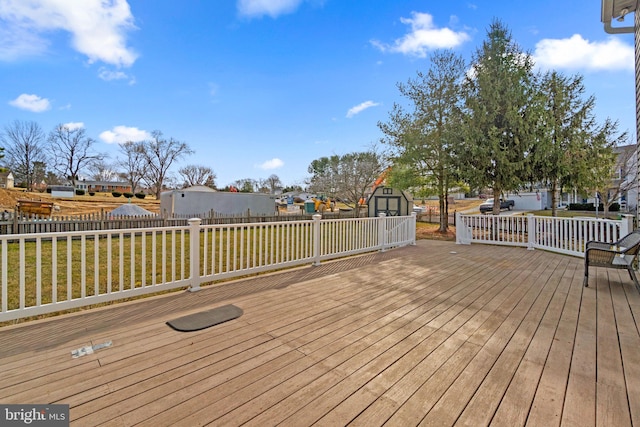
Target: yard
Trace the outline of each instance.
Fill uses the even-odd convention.
[[[135,204],[153,213],[160,213],[160,203],[152,196],[147,195],[144,199],[119,197],[115,197],[109,193],[97,193],[93,196],[88,195],[76,196],[72,199],[62,198],[53,198],[49,193],[31,192],[26,192],[19,189],[0,189],[0,211],[4,211],[13,212],[16,206],[18,200],[33,200],[54,202],[57,207],[53,215],[82,215],[94,213],[109,212],[124,204],[130,203]]]

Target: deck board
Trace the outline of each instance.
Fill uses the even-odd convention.
[[[494,425],[499,426],[640,425],[640,332],[640,296],[625,271],[592,268],[589,288],[582,287],[583,261],[578,258],[520,248],[479,245],[456,245],[450,242],[421,241],[415,246],[356,257],[204,287],[199,293],[179,292],[0,328],[0,403],[69,403],[72,425],[84,426],[305,425],[334,426]],[[164,323],[170,319],[225,304],[235,304],[245,311],[240,318],[200,331],[185,333],[174,331]],[[112,341],[112,346],[79,358],[70,357],[75,348]]]

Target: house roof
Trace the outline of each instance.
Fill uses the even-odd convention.
[[[81,181],[77,181],[78,184],[94,185],[104,185],[130,187],[130,183],[126,181],[99,181],[83,180]]]
[[[192,186],[178,191],[200,192],[216,192],[216,190],[206,186],[196,185],[198,186]]]
[[[628,144],[630,145],[626,145],[614,147],[613,151],[618,154],[622,152],[633,151],[637,150],[636,149],[636,144]]]

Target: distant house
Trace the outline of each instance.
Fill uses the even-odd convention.
[[[636,155],[636,144],[615,147],[613,151],[617,158],[610,181],[598,195],[601,203],[619,203],[621,212],[634,212],[637,207],[639,197],[637,176],[638,172],[638,159]],[[526,196],[536,195],[538,201],[542,200],[541,209],[551,209],[552,205],[551,196],[551,190],[541,188],[535,193],[519,193],[514,196],[516,209],[535,209],[523,203]],[[558,195],[557,203],[558,207],[566,206],[572,203],[596,203],[596,196],[593,192],[589,194],[580,194],[574,189]],[[522,202],[518,199],[523,198]]]
[[[303,193],[298,193],[296,197],[305,200],[309,200],[317,197],[318,196],[314,193],[302,192]],[[289,195],[287,192],[286,195]],[[292,194],[294,193],[292,192],[291,192]]]
[[[637,180],[638,168],[638,159],[636,155],[637,150],[636,144],[615,147],[614,151],[617,156],[616,164],[613,179],[608,188],[606,189],[607,193],[605,196],[608,202],[615,202],[619,203],[622,211],[632,211],[636,209],[638,198],[638,184]]]
[[[12,173],[10,172],[3,172],[1,173],[0,174],[0,188],[11,189],[9,188],[14,188],[14,177]]]
[[[123,193],[128,192],[132,192],[131,186],[128,182],[114,181],[93,181],[83,180],[77,182],[75,188],[78,189],[85,190],[85,192],[105,192],[110,193],[115,191]]]

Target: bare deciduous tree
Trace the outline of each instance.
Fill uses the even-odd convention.
[[[114,169],[113,165],[108,163],[103,160],[99,160],[91,164],[88,168],[92,179],[98,181],[114,181],[118,179],[119,175]]]
[[[87,169],[96,162],[104,160],[107,155],[93,151],[95,140],[87,136],[84,128],[59,124],[49,135],[48,139],[50,155],[53,169],[63,176],[67,178],[75,188],[79,173]]]
[[[258,183],[256,180],[249,178],[244,178],[246,179],[241,179],[234,182],[232,185],[234,187],[240,192],[246,192],[250,193],[256,191],[256,187],[258,187]]]
[[[188,165],[178,170],[178,172],[184,181],[184,186],[186,187],[200,185],[215,188],[215,180],[216,176],[214,172],[210,167],[199,165]]]
[[[186,155],[194,153],[187,144],[176,140],[172,138],[167,139],[163,138],[162,132],[156,130],[152,132],[152,139],[138,144],[138,148],[145,161],[145,171],[143,179],[149,188],[153,190],[158,201],[163,189],[164,183],[168,176],[169,169],[176,160]]]
[[[282,182],[279,177],[275,174],[272,174],[265,180],[264,185],[268,190],[270,194],[274,194],[275,192],[283,187]]]
[[[32,189],[33,185],[36,181],[35,175],[36,171],[36,164],[46,162],[45,144],[46,142],[46,136],[38,124],[32,121],[26,122],[16,120],[4,128],[4,132],[0,136],[0,142],[5,147],[6,157],[5,163],[10,169],[14,176],[16,181],[25,185],[27,189]]]
[[[138,192],[138,188],[144,174],[145,159],[142,153],[144,149],[140,143],[128,141],[120,145],[119,149],[124,157],[117,160],[117,164],[121,169],[123,171],[120,176],[126,180],[130,185],[133,193]]]
[[[381,174],[384,169],[380,155],[374,149],[366,152],[355,152],[340,156],[334,155],[329,158],[325,157],[313,161],[307,170],[313,175],[309,181],[309,190],[339,198],[359,211],[359,200],[363,198],[377,177]]]

